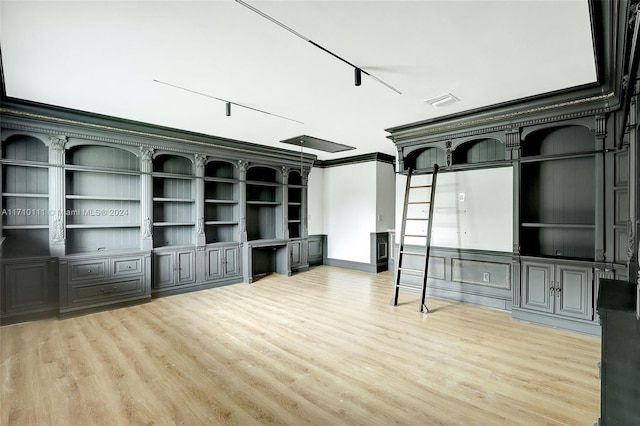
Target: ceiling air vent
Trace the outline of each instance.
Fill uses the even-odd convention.
[[[436,108],[447,106],[460,101],[457,97],[449,93],[442,95],[432,98],[425,100],[424,102]]]

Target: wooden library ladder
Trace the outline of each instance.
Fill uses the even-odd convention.
[[[429,312],[425,302],[432,230],[433,208],[435,197],[437,176],[439,168],[438,164],[434,164],[432,176],[430,185],[411,185],[413,170],[409,168],[407,176],[400,236],[400,243],[395,276],[394,295],[391,301],[391,305],[398,305],[399,289],[419,290],[419,286],[406,284],[401,283],[403,273],[404,274],[421,277],[422,281],[420,311],[424,313]],[[420,269],[408,268],[403,265],[404,255],[419,256],[424,258],[423,267]],[[407,237],[424,241],[425,251],[407,251],[405,248],[405,239]],[[407,222],[426,225],[418,232],[407,233]],[[420,214],[416,214],[412,208],[411,216],[408,216],[409,206],[413,205],[420,206],[428,206],[428,213],[425,217],[426,209],[422,209]],[[416,198],[414,194],[421,191],[428,190],[429,194],[428,201],[419,196]]]

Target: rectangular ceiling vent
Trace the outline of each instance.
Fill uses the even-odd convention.
[[[425,100],[424,102],[436,108],[447,106],[460,101],[457,97],[449,93],[442,95],[432,98]]]
[[[279,141],[282,143],[290,144],[300,146],[305,149],[313,149],[333,153],[355,149],[355,147],[349,146],[318,138],[306,135],[303,135]]]

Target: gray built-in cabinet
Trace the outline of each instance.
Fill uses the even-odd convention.
[[[3,324],[56,315],[63,317],[150,300],[152,297],[253,280],[254,276],[272,272],[289,274],[308,269],[308,239],[306,222],[307,176],[316,156],[236,141],[19,101],[4,102],[1,119],[2,137],[2,209],[0,273],[0,319]]]
[[[443,265],[441,277],[430,275],[431,294],[476,302],[497,307],[504,294],[496,291],[499,286],[491,282],[496,273],[489,271],[487,264],[500,265],[510,272],[504,289],[510,289],[509,304],[513,318],[593,334],[601,333],[596,308],[599,280],[603,278],[627,279],[628,275],[629,247],[628,221],[629,213],[629,143],[614,144],[615,119],[592,105],[572,112],[560,111],[555,114],[537,112],[521,116],[521,123],[485,117],[480,121],[468,116],[468,124],[457,117],[458,132],[452,130],[447,121],[417,124],[413,127],[392,129],[399,154],[400,173],[404,173],[410,168],[428,172],[436,163],[441,165],[441,173],[455,173],[469,170],[510,166],[513,171],[513,223],[504,223],[504,230],[513,229],[513,251],[504,253],[462,248],[456,250],[455,259]],[[474,270],[486,271],[486,279],[481,277],[473,281],[456,279],[456,275],[471,276]],[[493,182],[496,189],[506,188],[501,182]],[[435,247],[432,251],[436,256],[442,249]],[[484,120],[492,125],[483,127]]]

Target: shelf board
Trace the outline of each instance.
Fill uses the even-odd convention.
[[[181,226],[195,226],[195,222],[154,222],[153,225],[155,227],[162,227]]]
[[[542,155],[520,156],[520,163],[539,162],[545,161],[562,160],[575,158],[588,157],[593,157],[597,154],[602,153],[602,151],[588,151],[584,152],[569,153],[559,154]]]
[[[66,224],[67,229],[91,229],[112,228],[135,228],[140,227],[140,224]]]
[[[162,172],[153,172],[152,175],[154,177],[161,178],[178,179],[193,180],[194,176],[192,175],[178,174]]]
[[[579,229],[595,229],[595,225],[585,224],[577,224],[543,223],[532,223],[526,222],[528,223],[521,223],[521,227],[526,228],[558,228]]]
[[[138,176],[142,173],[138,170],[132,170],[111,168],[101,167],[87,166],[67,164],[64,167],[66,171],[73,172],[81,172],[100,173],[104,173],[124,175],[129,175]]]
[[[248,185],[260,186],[273,187],[279,187],[283,185],[282,183],[274,182],[269,182],[257,181],[247,180],[246,183]]]
[[[237,204],[240,202],[237,200],[233,200],[213,199],[204,199],[205,203],[222,204]]]
[[[272,206],[276,206],[281,204],[281,202],[277,201],[247,201],[246,204],[249,205],[255,205]]]
[[[153,201],[156,202],[174,202],[191,203],[195,202],[195,199],[189,198],[173,198],[157,197],[153,197]]]
[[[205,176],[204,179],[205,182],[227,183],[231,184],[235,184],[240,183],[238,179],[231,178],[213,177]]]
[[[295,184],[287,184],[288,188],[295,189],[303,189],[304,187],[303,185]]]
[[[4,197],[10,197],[31,198],[41,198],[48,199],[49,195],[48,194],[28,193],[2,193],[3,198]]]
[[[288,205],[293,206],[300,206],[303,204],[300,202],[288,202]]]
[[[288,223],[300,223],[303,221],[299,220],[288,220]]]
[[[6,230],[24,230],[43,229],[49,229],[49,225],[47,224],[43,224],[45,225],[3,225],[2,228]]]
[[[130,197],[108,196],[76,195],[70,194],[72,195],[66,195],[66,199],[73,200],[91,200],[112,201],[140,201],[140,198]]]
[[[236,221],[205,221],[205,225],[238,225],[238,222]]]
[[[4,159],[0,159],[0,164],[11,166],[33,167],[40,168],[47,168],[51,165],[49,163],[27,160]]]

